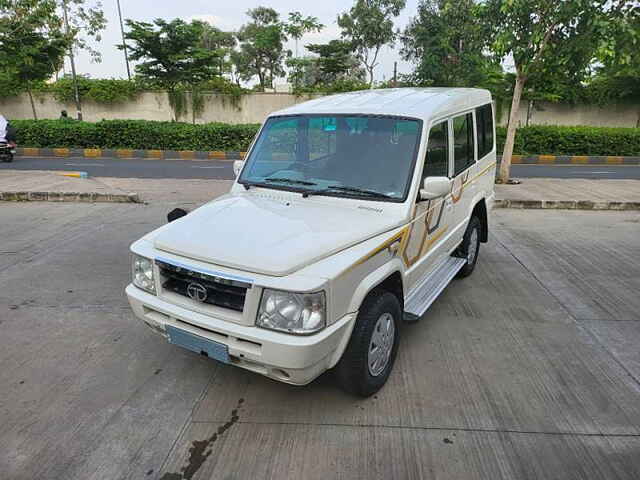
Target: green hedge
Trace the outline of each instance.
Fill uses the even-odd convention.
[[[208,150],[241,151],[247,148],[258,129],[259,125],[234,125],[218,123],[195,125],[186,123],[133,120],[104,120],[96,123],[67,120],[17,120],[10,122],[17,128],[17,140],[20,147],[118,148],[176,150]]]
[[[517,129],[514,148],[514,153],[526,155],[533,154],[626,156],[640,156],[640,128],[599,127],[575,126],[529,126]],[[507,130],[503,127],[497,127],[497,140],[498,152],[502,151]]]
[[[132,120],[101,121],[97,123],[54,120],[16,120],[11,123],[18,129],[18,143],[22,147],[121,148],[175,150],[211,150],[244,151],[249,145],[259,126],[255,124],[239,125],[216,123],[194,125],[185,123]],[[640,155],[640,128],[581,127],[531,126],[518,129],[513,153],[520,154],[596,155],[629,156]],[[497,130],[498,152],[502,151],[506,130],[500,126]]]

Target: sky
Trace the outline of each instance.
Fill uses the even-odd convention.
[[[299,55],[305,54],[302,44],[311,43],[323,43],[339,38],[339,29],[336,22],[338,14],[348,10],[353,3],[349,0],[322,0],[318,1],[300,0],[179,0],[120,0],[123,18],[149,22],[156,18],[168,20],[179,18],[188,21],[195,19],[204,20],[225,31],[237,30],[241,25],[247,22],[246,11],[257,6],[268,6],[278,11],[284,20],[290,11],[299,11],[303,14],[317,17],[325,26],[322,32],[307,34],[300,40]],[[102,55],[102,63],[94,63],[86,53],[80,51],[76,60],[78,73],[95,78],[126,78],[126,69],[123,53],[115,47],[121,40],[116,0],[102,0],[102,6],[108,22],[106,29],[102,33],[102,42],[92,44]],[[398,44],[394,50],[385,46],[380,56],[380,63],[375,73],[376,80],[392,78],[394,61],[398,62],[398,73],[409,73],[412,69],[410,65],[400,59]],[[402,29],[416,13],[418,0],[407,0],[407,6],[396,20],[396,27]],[[294,51],[294,43],[290,42],[286,47]],[[286,83],[286,79],[277,79],[276,84]],[[95,2],[87,0],[88,6]],[[70,71],[67,60],[66,71]]]

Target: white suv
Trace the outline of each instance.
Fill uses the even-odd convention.
[[[490,94],[486,90],[429,88],[362,91],[321,98],[269,115],[244,161],[235,165],[238,177],[229,193],[146,235],[131,246],[133,257],[133,282],[125,289],[135,315],[174,344],[287,383],[304,385],[334,366],[342,388],[365,397],[383,387],[394,365],[401,321],[417,321],[453,278],[470,275],[477,261],[480,243],[487,241],[496,162],[493,108]]]

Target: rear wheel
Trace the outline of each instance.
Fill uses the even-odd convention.
[[[481,223],[477,216],[473,216],[470,221],[464,235],[463,240],[458,252],[461,258],[466,258],[466,263],[458,273],[456,277],[461,278],[469,276],[473,271],[477,262],[480,246]]]
[[[366,397],[375,393],[385,384],[392,370],[398,346],[401,311],[400,303],[395,295],[383,290],[375,290],[365,299],[358,314],[354,328],[348,345],[341,359],[336,368],[336,376],[342,389],[353,394]]]

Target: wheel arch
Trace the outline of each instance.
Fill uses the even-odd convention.
[[[358,310],[366,298],[376,289],[381,288],[397,296],[402,308],[404,303],[404,280],[402,272],[401,263],[398,258],[394,258],[393,260],[383,265],[365,277],[356,289],[349,305],[349,311],[354,312]]]

